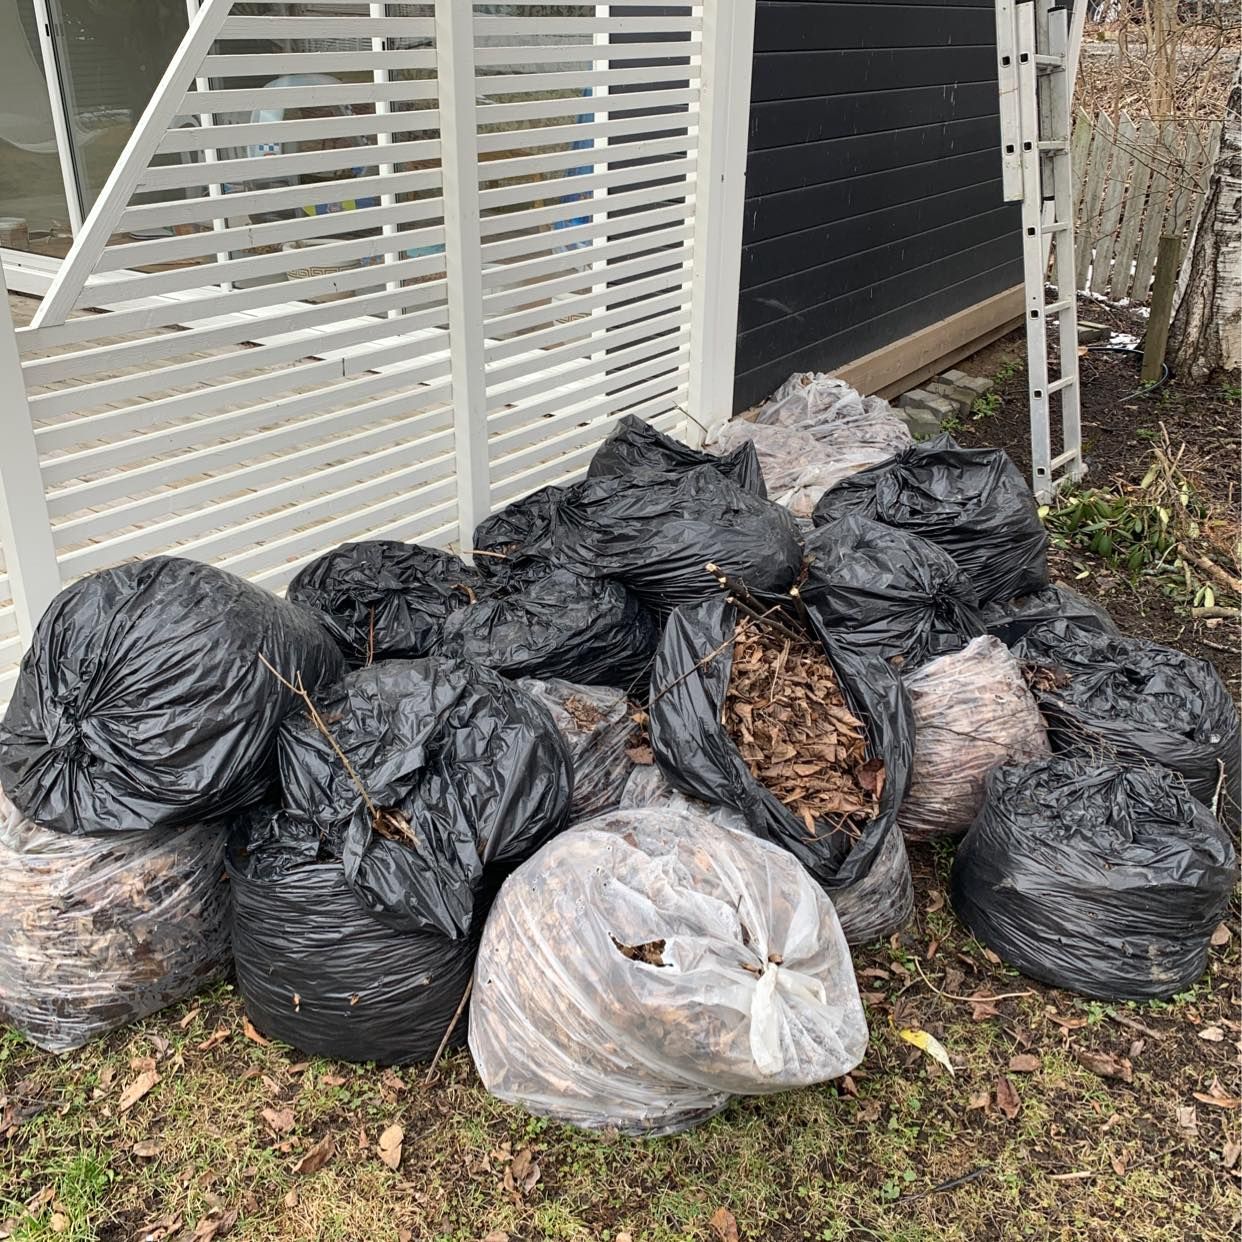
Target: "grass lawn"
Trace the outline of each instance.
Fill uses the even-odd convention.
[[[901,935],[855,954],[873,1036],[865,1061],[850,1079],[808,1090],[737,1102],[695,1132],[649,1143],[583,1133],[529,1116],[484,1094],[465,1051],[449,1054],[430,1085],[424,1068],[389,1070],[312,1060],[247,1034],[239,1002],[229,985],[63,1058],[40,1053],[9,1031],[0,1042],[0,1237],[19,1239],[377,1239],[482,1241],[732,1239],[791,1239],[955,1242],[966,1239],[1224,1239],[1238,1236],[1239,944],[1236,932],[1212,951],[1209,972],[1192,991],[1169,1004],[1105,1005],[1040,987],[993,963],[957,923],[945,902],[948,854],[915,849],[918,914]],[[900,1026],[923,1026],[949,1049],[954,1076],[897,1036]],[[395,1123],[405,1132],[395,1171],[379,1157],[380,1135]]]

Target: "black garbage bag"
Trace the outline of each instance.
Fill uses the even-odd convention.
[[[952,899],[955,910],[979,941],[1021,972],[1052,985],[1106,999],[1161,1000],[1189,988],[1204,972],[1210,935],[1225,914],[1238,863],[1228,834],[1172,773],[1055,756],[1023,765],[1005,765],[990,773],[984,807],[957,851],[952,873]]]
[[[1053,583],[1039,591],[1007,601],[995,601],[984,610],[983,617],[988,633],[1000,638],[1006,645],[1013,646],[1032,628],[1048,620],[1065,619],[1085,628],[1113,635],[1120,632],[1106,609],[1069,587],[1059,583]]]
[[[17,809],[49,831],[84,834],[169,828],[221,817],[263,799],[273,781],[276,729],[298,699],[260,660],[261,655],[286,678],[299,677],[309,691],[340,676],[341,655],[325,630],[306,612],[232,574],[201,563],[174,557],[158,557],[113,568],[80,580],[60,593],[41,617],[0,728],[0,782]]]
[[[743,490],[706,465],[678,475],[644,472],[586,481],[564,492],[553,518],[551,541],[555,558],[582,575],[613,578],[627,586],[643,603],[660,613],[719,594],[719,586],[704,567],[710,562],[754,592],[785,591],[794,582],[803,558],[793,519],[785,509]]]
[[[898,657],[906,672],[944,654],[958,651],[984,632],[973,582],[949,555],[923,538],[853,514],[819,528],[806,540],[807,577],[798,589],[820,632],[844,639],[884,660]]]
[[[400,930],[379,921],[363,908],[337,860],[318,860],[318,827],[307,820],[299,826],[288,812],[268,812],[238,833],[229,854],[228,873],[234,901],[233,950],[239,988],[249,1018],[258,1030],[311,1054],[349,1061],[397,1064],[427,1060],[432,1057],[453,1020],[472,973],[492,892],[479,893],[467,935],[452,939],[433,931]],[[454,1028],[449,1046],[464,1044],[468,1027],[463,1014]],[[305,844],[305,856],[298,858],[298,838]]]
[[[628,687],[646,676],[659,634],[655,619],[621,583],[601,578],[587,578],[567,569],[539,563],[540,572],[519,571],[510,582],[445,620],[435,651],[439,655],[473,661],[512,677],[559,678],[583,684]]]
[[[541,572],[541,564],[551,558],[550,540],[555,516],[568,489],[549,485],[513,502],[480,522],[473,534],[473,564],[482,577],[510,580],[516,572],[521,576]]]
[[[1032,628],[1013,648],[1016,657],[1046,670],[1032,682],[1037,701],[1046,720],[1054,751],[1105,758],[1134,766],[1158,764],[1182,775],[1194,796],[1211,807],[1224,774],[1222,793],[1236,811],[1240,801],[1239,715],[1229,693],[1213,666],[1172,648],[1146,640],[1102,633],[1059,619]]]
[[[911,871],[896,816],[909,779],[914,744],[910,703],[897,671],[885,661],[866,655],[847,667],[826,647],[848,703],[867,728],[869,753],[885,760],[885,775],[878,814],[855,839],[822,823],[812,837],[805,824],[755,779],[720,721],[730,679],[737,608],[720,598],[675,611],[668,620],[656,659],[648,711],[652,751],[663,774],[676,789],[713,806],[724,805],[741,813],[753,834],[790,850],[830,896],[849,941],[862,944],[902,927],[913,911]]]
[[[521,689],[546,707],[565,741],[573,764],[573,799],[570,811],[571,825],[618,807],[635,766],[631,751],[637,744],[640,730],[624,690],[576,684],[560,679],[523,678],[517,683]]]
[[[461,661],[430,658],[412,661],[390,661],[358,670],[313,697],[317,713],[331,733],[331,741],[303,709],[290,714],[279,731],[279,757],[284,809],[316,826],[318,857],[339,858],[343,876],[364,908],[378,920],[402,930],[433,931],[453,939],[470,933],[476,896],[492,864],[519,862],[567,824],[573,790],[571,762],[565,743],[546,708],[496,672]],[[337,751],[349,759],[352,777]]]
[[[823,495],[812,516],[816,526],[824,526],[852,512],[925,538],[946,551],[973,580],[981,605],[1029,593],[1048,584],[1046,553],[1048,541],[1032,492],[1007,455],[1000,449],[961,449],[949,436],[941,436],[897,453],[894,457],[842,480]]]
[[[288,585],[286,600],[312,612],[328,630],[352,667],[383,659],[415,658],[431,653],[446,617],[474,600],[480,577],[451,552],[394,541],[374,541],[347,543],[307,564]]]
[[[621,418],[615,428],[593,457],[587,472],[587,479],[614,477],[650,470],[666,473],[681,473],[704,465],[711,466],[743,490],[765,498],[767,494],[756,448],[753,443],[745,442],[732,451],[718,456],[697,450],[661,432],[643,419],[631,415]]]

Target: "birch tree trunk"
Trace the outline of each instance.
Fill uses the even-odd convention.
[[[1201,384],[1220,372],[1236,372],[1242,364],[1242,82],[1236,70],[1227,106],[1221,144],[1201,211],[1191,237],[1178,281],[1180,295],[1170,331],[1167,359],[1173,372],[1184,380]]]

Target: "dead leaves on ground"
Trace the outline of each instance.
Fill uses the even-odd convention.
[[[710,1224],[720,1242],[739,1242],[739,1231],[736,1219],[733,1213],[723,1206],[715,1211],[710,1219]]]
[[[1128,1084],[1133,1082],[1133,1069],[1130,1059],[1106,1052],[1098,1052],[1086,1049],[1075,1049],[1075,1057],[1081,1066],[1099,1077],[1119,1080]]]
[[[540,1181],[541,1171],[530,1147],[523,1147],[511,1160],[505,1168],[502,1179],[502,1188],[516,1206],[521,1206],[524,1196],[530,1193]]]
[[[287,1133],[293,1129],[295,1122],[293,1110],[287,1107],[277,1109],[269,1107],[262,1110],[261,1115],[266,1125],[273,1134],[278,1136]]]
[[[336,1152],[335,1141],[329,1133],[322,1138],[304,1155],[293,1165],[292,1172],[301,1175],[309,1175],[318,1171],[328,1163]]]
[[[404,1137],[404,1131],[401,1125],[395,1123],[385,1128],[379,1139],[377,1147],[377,1153],[382,1162],[394,1172],[399,1168],[402,1156],[402,1148]]]
[[[1006,1118],[1012,1120],[1017,1117],[1021,1109],[1021,1101],[1016,1089],[1010,1079],[1005,1074],[997,1077],[994,1088],[996,1105]]]
[[[118,1101],[118,1111],[123,1113],[127,1111],[150,1091],[161,1079],[160,1074],[153,1068],[149,1068],[140,1073],[137,1077],[122,1093]]]
[[[1016,1054],[1010,1058],[1008,1070],[1015,1073],[1033,1073],[1041,1069],[1041,1060],[1039,1056],[1031,1054]]]

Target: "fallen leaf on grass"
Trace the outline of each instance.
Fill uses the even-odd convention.
[[[248,1017],[243,1017],[243,1032],[246,1038],[259,1045],[263,1046],[267,1046],[271,1044],[271,1040],[260,1034],[253,1025]]]
[[[279,1109],[269,1108],[262,1109],[261,1115],[265,1123],[274,1134],[283,1134],[293,1129],[295,1122],[293,1110],[287,1107]]]
[[[1048,1020],[1068,1031],[1080,1029],[1087,1025],[1087,1018],[1078,1016],[1065,1016],[1050,1011],[1047,1015]]]
[[[1242,1142],[1230,1139],[1225,1142],[1221,1155],[1223,1167],[1228,1170],[1234,1167],[1242,1156]]]
[[[986,1111],[989,1109],[991,1098],[989,1091],[985,1090],[984,1091],[973,1093],[969,1098],[967,1106],[967,1111],[976,1111],[981,1110]]]
[[[157,1139],[144,1139],[134,1143],[132,1150],[135,1156],[147,1159],[155,1157],[163,1151],[163,1142]]]
[[[130,1059],[129,1066],[131,1070],[138,1071],[143,1071],[154,1070],[156,1067],[156,1061],[154,1057],[143,1057],[135,1056]]]
[[[210,1051],[229,1038],[232,1032],[229,1028],[223,1026],[218,1028],[206,1039],[198,1045],[198,1051],[203,1052]]]
[[[235,1208],[221,1215],[210,1215],[201,1219],[196,1226],[190,1242],[211,1242],[218,1237],[224,1237],[229,1233],[236,1222],[239,1214]]]
[[[1225,1033],[1221,1027],[1213,1025],[1200,1029],[1197,1033],[1200,1039],[1210,1042],[1222,1042],[1225,1038]]]
[[[69,1229],[70,1223],[69,1217],[62,1212],[53,1212],[49,1220],[49,1226],[52,1232],[58,1234],[66,1232]]]
[[[995,1084],[995,1094],[997,1107],[1009,1119],[1015,1119],[1021,1109],[1021,1100],[1011,1081],[1004,1075],[997,1077]]]
[[[901,1039],[926,1053],[955,1076],[955,1071],[944,1047],[936,1038],[929,1033],[919,1028],[902,1028],[898,1033]]]
[[[484,1236],[481,1242],[509,1242],[509,1234],[501,1230],[493,1230]]]
[[[344,1085],[347,1081],[345,1077],[337,1075],[328,1074],[321,1077],[319,1081],[321,1086],[332,1087],[336,1087]]]
[[[401,1162],[404,1133],[403,1128],[398,1124],[394,1124],[387,1127],[380,1136],[377,1147],[377,1152],[380,1158],[386,1166],[393,1170],[397,1170]]]
[[[293,1167],[293,1173],[309,1175],[316,1172],[327,1164],[335,1152],[335,1144],[333,1138],[330,1134],[325,1136],[314,1145]]]
[[[1197,1116],[1195,1108],[1191,1106],[1177,1106],[1176,1111],[1176,1116],[1179,1127],[1188,1131],[1197,1131]]]
[[[118,1102],[118,1111],[123,1112],[127,1111],[153,1088],[160,1080],[160,1075],[155,1070],[146,1070],[137,1077],[122,1093]]]
[[[187,1012],[177,1023],[178,1027],[183,1030],[187,1029],[201,1013],[201,1007],[196,1007]]]
[[[869,1099],[860,1102],[855,1115],[856,1123],[867,1124],[878,1121],[882,1113],[882,1103],[877,1099]]]
[[[1010,1072],[1021,1073],[1033,1073],[1041,1069],[1041,1060],[1039,1056],[1031,1054],[1016,1054],[1010,1058],[1009,1065]]]
[[[1100,1077],[1120,1080],[1130,1084],[1133,1080],[1132,1065],[1128,1058],[1119,1058],[1111,1053],[1078,1049],[1075,1054],[1080,1065]]]
[[[296,1189],[290,1189],[286,1194],[283,1201],[286,1208],[292,1208],[297,1206],[299,1201],[298,1193]]]
[[[1222,947],[1228,944],[1232,936],[1231,929],[1222,921],[1213,932],[1210,938],[1210,942],[1213,947]]]
[[[531,1148],[525,1146],[513,1158],[510,1164],[505,1168],[502,1180],[503,1187],[516,1204],[520,1204],[522,1195],[531,1192],[540,1179],[541,1173],[539,1165],[535,1161]]]
[[[1114,1171],[1119,1176],[1124,1176],[1127,1169],[1127,1164],[1123,1155],[1118,1154],[1114,1154],[1110,1156],[1110,1164]]]
[[[945,902],[945,898],[943,892],[937,889],[932,889],[929,894],[930,899],[928,904],[925,908],[925,913],[931,914],[939,911],[944,908]]]
[[[972,1021],[978,1022],[999,1016],[999,1010],[993,1002],[993,997],[989,994],[978,990],[969,997],[972,1008]]]
[[[720,1207],[713,1213],[709,1223],[719,1238],[721,1242],[739,1242],[739,1231],[735,1216],[726,1208]]]
[[[988,948],[983,948],[983,955],[985,959],[994,965],[1002,965],[1002,959],[994,952]]]
[[[621,1231],[616,1235],[615,1242],[633,1242],[632,1235],[627,1231]]]
[[[1242,1103],[1242,1099],[1228,1094],[1222,1086],[1218,1078],[1214,1077],[1207,1093],[1196,1092],[1192,1093],[1195,1099],[1210,1106],[1226,1109],[1235,1109]]]

